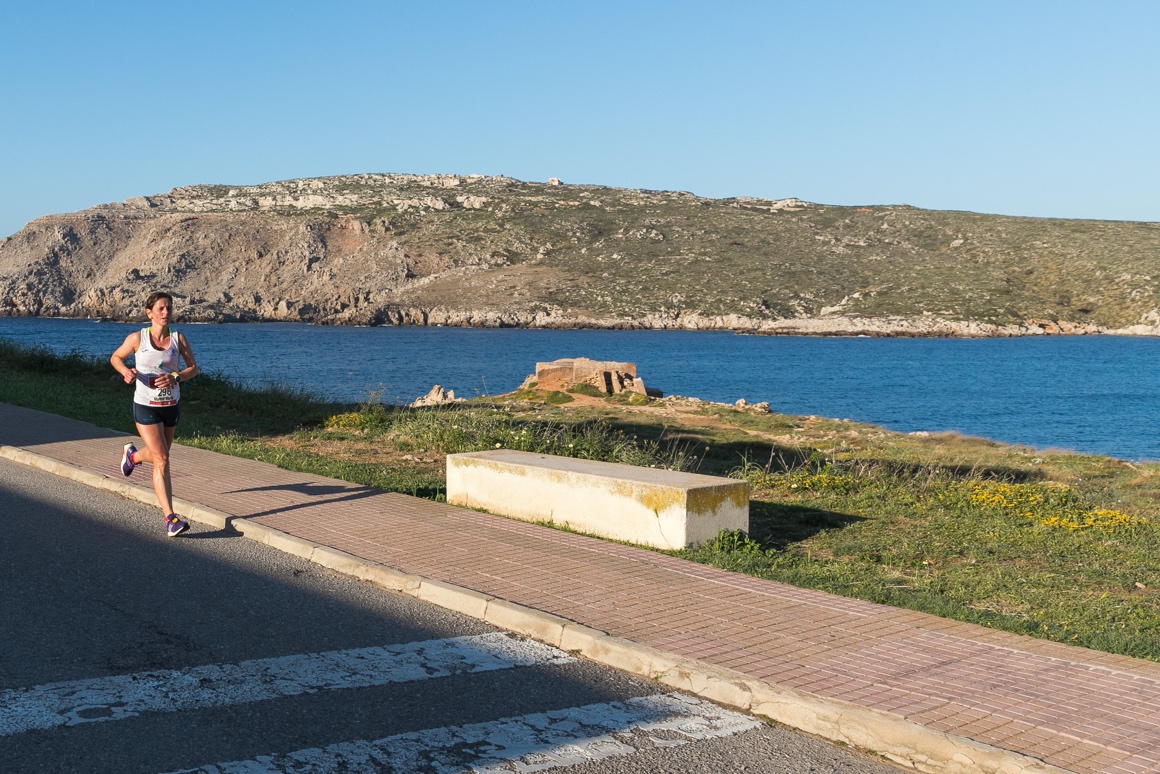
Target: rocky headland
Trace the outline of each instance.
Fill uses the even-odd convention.
[[[972,337],[1099,333],[1160,335],[1160,224],[1020,218],[891,206],[841,207],[784,199],[707,199],[685,193],[518,181],[505,177],[369,174],[241,186],[193,186],[39,219],[0,242],[0,315],[139,319],[144,295],[161,287],[177,296],[182,319],[200,321],[302,321],[329,324],[573,328],[713,329],[766,334]]]

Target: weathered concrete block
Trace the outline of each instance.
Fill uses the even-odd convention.
[[[368,563],[359,568],[355,577],[391,590],[410,593],[418,589],[424,579],[420,576],[404,573],[384,565]]]
[[[319,546],[318,544],[253,521],[241,519],[234,522],[235,529],[246,537],[292,555],[308,560]]]
[[[414,596],[423,600],[477,619],[484,619],[488,603],[493,597],[452,584],[434,580],[423,579],[418,588],[410,592]]]
[[[535,379],[541,389],[556,389],[576,383],[587,382],[599,387],[604,383],[605,377],[609,380],[607,386],[602,388],[607,392],[612,393],[611,382],[612,374],[619,373],[633,377],[637,376],[635,364],[626,362],[596,361],[586,358],[566,358],[548,362],[536,362]]]
[[[591,647],[594,642],[608,636],[605,632],[579,624],[569,623],[564,627],[559,645],[560,649],[569,652],[583,652]]]
[[[521,634],[551,645],[559,648],[563,630],[573,622],[565,619],[504,600],[492,599],[488,603],[484,620],[494,626]]]
[[[447,456],[447,502],[530,521],[549,521],[591,534],[666,549],[680,549],[712,538],[721,530],[749,530],[748,483],[732,479],[501,449]]]
[[[571,363],[564,364],[557,362],[553,363],[536,363],[535,382],[544,389],[556,388],[572,382],[573,368]]]
[[[357,577],[364,566],[368,564],[367,560],[361,558],[331,547],[319,545],[310,556],[310,560],[314,563],[343,574]]]
[[[605,665],[643,677],[651,677],[652,673],[651,649],[626,639],[610,636],[592,637],[580,650],[581,655],[589,659]]]

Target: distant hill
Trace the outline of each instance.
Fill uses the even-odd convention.
[[[166,288],[178,298],[184,320],[295,320],[343,324],[437,324],[489,326],[715,328],[791,333],[867,333],[877,335],[1012,335],[1047,332],[1160,333],[1160,224],[1023,218],[889,206],[846,207],[749,198],[707,199],[686,193],[522,182],[503,177],[367,174],[239,186],[192,186],[73,213],[39,218],[0,243],[0,315],[43,315],[141,319],[141,299],[153,289]]]

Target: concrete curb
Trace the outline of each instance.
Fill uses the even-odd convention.
[[[229,514],[174,498],[174,507],[180,517],[222,529],[234,529],[248,538],[338,572],[396,592],[400,592],[582,656],[590,660],[828,739],[866,750],[918,771],[942,774],[1070,774],[1065,770],[1023,754],[980,743],[968,738],[927,728],[899,716],[785,687],[627,640],[545,612],[449,583],[408,574]],[[151,489],[120,481],[16,447],[0,446],[1,457],[144,503],[156,503]]]

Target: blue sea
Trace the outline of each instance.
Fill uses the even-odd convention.
[[[768,401],[777,412],[854,419],[906,432],[950,430],[1040,448],[1060,448],[1137,460],[1160,460],[1160,339],[1121,337],[1035,337],[1012,339],[903,339],[740,336],[722,332],[576,331],[426,327],[337,327],[282,323],[177,325],[188,336],[200,365],[256,385],[279,383],[305,388],[335,400],[409,402],[437,383],[463,397],[506,392],[516,388],[537,362],[573,356],[634,362],[648,387],[714,401]],[[65,352],[72,349],[106,356],[137,326],[96,321],[0,317],[0,336]]]

